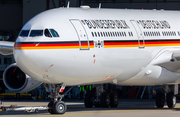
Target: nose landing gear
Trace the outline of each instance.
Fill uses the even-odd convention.
[[[65,95],[59,94],[59,90],[61,94],[62,93],[63,93],[64,90],[66,86],[64,83],[61,85],[50,85],[50,86],[52,90],[51,95],[49,96],[52,100],[53,98],[53,100],[49,102],[48,107],[49,107],[48,112],[51,114],[63,114],[65,113],[67,109],[67,105],[62,101],[61,101],[64,96]],[[46,85],[45,87],[48,92],[48,89]]]

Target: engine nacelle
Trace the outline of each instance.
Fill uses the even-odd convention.
[[[13,64],[12,64],[6,68],[3,74],[3,81],[7,88],[12,91],[18,93],[23,92],[27,92],[32,90],[37,87],[41,84],[42,84],[42,82],[35,80],[27,75],[18,67],[16,63],[15,63]]]

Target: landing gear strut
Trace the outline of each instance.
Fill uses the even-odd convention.
[[[157,108],[163,108],[165,104],[165,100],[167,102],[167,106],[170,108],[174,108],[176,104],[176,97],[175,97],[173,92],[170,92],[169,87],[167,86],[162,87],[164,90],[164,92],[160,92],[156,94],[156,104]]]
[[[48,96],[53,100],[49,102],[48,107],[49,107],[48,112],[51,114],[64,114],[66,112],[67,108],[66,104],[62,101],[61,101],[64,96],[64,95],[59,94],[59,90],[61,94],[64,90],[66,86],[64,83],[62,85],[58,84],[59,85],[50,85],[50,86],[52,90],[51,95]],[[45,87],[47,92],[49,91],[50,92],[47,87],[47,84]]]
[[[118,97],[117,93],[113,92],[110,94],[104,91],[103,86],[104,85],[95,85],[96,88],[94,92],[92,91],[93,92],[88,92],[86,93],[84,103],[86,108],[92,108],[93,106],[96,107],[108,108],[109,106],[112,107],[117,107],[118,105]]]

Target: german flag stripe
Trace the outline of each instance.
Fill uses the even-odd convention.
[[[139,47],[139,43],[142,47],[143,43],[143,42],[138,43],[140,42],[137,40],[108,40],[106,41],[105,39],[104,44],[104,48],[114,48],[129,47]],[[163,40],[144,40],[144,46],[147,47],[163,46],[180,46],[180,39],[165,40],[165,39]]]
[[[16,42],[14,46],[14,49],[18,50],[27,49],[79,49],[80,47],[79,41],[71,41],[69,42]],[[88,41],[81,41],[81,48],[88,48]],[[89,41],[90,48],[94,48],[94,43],[93,41]]]
[[[80,48],[79,41],[63,41],[61,42],[16,42],[14,46],[14,49],[18,50],[25,49],[78,49]],[[139,45],[143,46],[143,42],[141,40],[140,44],[138,40],[104,40],[104,48],[114,48],[131,47],[139,47]],[[144,46],[147,47],[167,46],[180,46],[180,39],[175,39],[169,40],[163,39],[165,40],[144,40]],[[81,41],[81,48],[88,48],[88,41]],[[89,41],[90,48],[94,48],[94,41]]]

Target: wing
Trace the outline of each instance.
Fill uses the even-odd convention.
[[[168,51],[168,50],[164,52],[158,56],[153,60],[153,64],[156,65],[158,65],[167,69],[170,71],[175,72],[179,72],[180,74],[180,50],[176,50]]]
[[[9,55],[13,54],[14,42],[2,41],[0,41],[0,54],[5,55]]]

